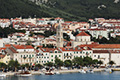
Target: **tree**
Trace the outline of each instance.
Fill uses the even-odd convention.
[[[45,65],[51,67],[53,66],[53,63],[51,62],[49,62],[43,65]]]
[[[88,57],[84,57],[83,62],[84,60],[84,65],[91,65],[93,63],[92,58],[91,58],[87,56]]]
[[[63,61],[61,61],[57,56],[55,59],[55,63],[57,67],[63,66]]]
[[[7,65],[4,63],[0,62],[0,69],[1,67],[4,73],[4,68],[7,68]]]
[[[116,63],[114,61],[110,61],[109,63],[111,66]]]
[[[17,60],[13,61],[15,60],[10,60],[8,64],[9,67],[11,67],[15,68],[15,73],[17,69],[20,65]]]
[[[78,66],[79,65],[83,66],[83,59],[80,57],[76,57],[71,61],[75,64],[74,65]]]
[[[67,67],[71,67],[72,65],[72,61],[70,60],[65,60],[64,62],[64,66]]]
[[[35,67],[41,68],[44,67],[40,64],[36,64]]]
[[[24,66],[28,69],[30,66],[27,62]]]
[[[93,64],[97,64],[98,62],[98,60],[96,58],[94,61],[93,59]]]
[[[68,41],[70,41],[70,36],[68,34],[64,33],[63,34],[63,38],[67,40]]]
[[[104,62],[100,60],[99,62],[98,60],[98,64],[101,66],[103,63]]]

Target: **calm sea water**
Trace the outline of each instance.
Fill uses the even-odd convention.
[[[33,75],[30,77],[17,77],[15,76],[7,77],[1,80],[120,80],[120,72],[116,72],[118,71],[114,72],[110,74],[106,72],[99,72],[91,74],[87,73],[88,74],[84,74],[76,73],[66,74],[52,75],[53,76],[47,75]]]

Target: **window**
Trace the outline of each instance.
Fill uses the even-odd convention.
[[[53,61],[53,59],[50,60]]]
[[[45,57],[44,57],[45,59],[47,58]]]
[[[57,53],[57,51],[54,52]]]
[[[34,55],[31,56],[34,57]]]
[[[57,57],[57,55],[54,56]]]
[[[22,59],[22,54],[21,57]]]
[[[46,54],[47,56],[47,53]]]
[[[50,56],[53,57],[53,55]]]
[[[100,55],[98,55],[98,58],[100,58]]]
[[[48,56],[47,58],[49,58]]]
[[[68,52],[67,55],[68,57]]]
[[[58,56],[61,57],[61,55]]]
[[[96,55],[93,56],[96,57]]]

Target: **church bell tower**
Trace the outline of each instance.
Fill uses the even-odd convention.
[[[63,31],[61,23],[61,21],[59,21],[59,24],[56,30],[57,35],[56,33],[56,35],[57,47],[57,48],[62,47],[63,47]]]

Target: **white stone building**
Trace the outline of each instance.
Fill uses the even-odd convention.
[[[12,45],[12,46],[6,49],[6,51],[9,55],[10,53],[11,59],[16,60],[21,64],[26,64],[27,63],[31,65],[34,65],[36,62],[36,51],[32,46],[28,45]]]
[[[92,43],[90,38],[90,34],[89,36],[88,34],[84,32],[81,32],[77,35],[76,36],[75,41],[72,42],[72,46],[75,47],[78,45],[87,44],[91,44]]]

